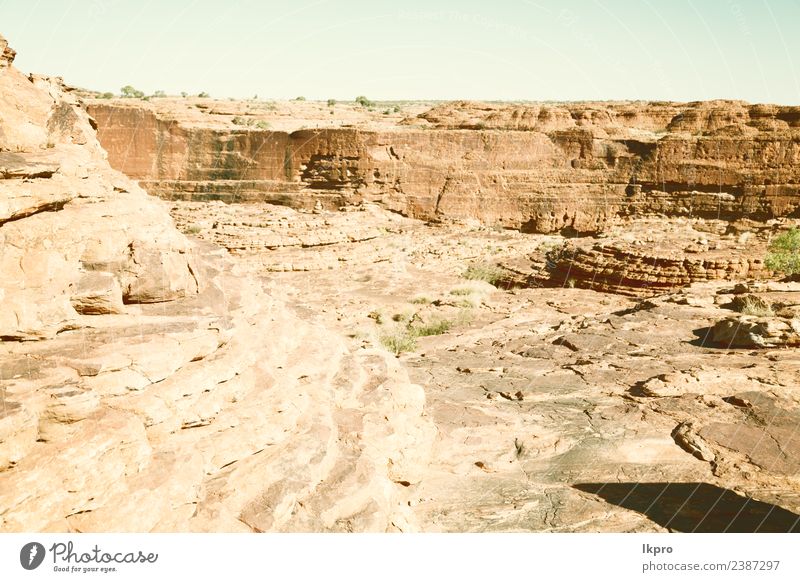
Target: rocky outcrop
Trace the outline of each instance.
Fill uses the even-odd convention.
[[[96,139],[90,118],[60,80],[23,75],[10,66],[12,53],[3,43],[6,66],[0,72],[0,270],[4,274],[0,282],[0,337],[7,339],[38,339],[52,337],[58,332],[86,325],[77,318],[86,299],[86,284],[97,286],[102,279],[106,303],[119,313],[124,305],[165,301],[196,294],[201,285],[188,240],[175,230],[161,203],[147,196],[135,183],[108,167],[104,152]]]
[[[794,318],[766,317],[741,315],[728,317],[714,324],[711,330],[711,339],[715,344],[730,348],[763,348],[796,347],[800,346],[800,320]]]
[[[15,57],[16,53],[12,48],[8,46],[7,40],[0,35],[0,68],[7,68],[12,64]]]
[[[309,209],[319,200],[331,207],[354,201],[371,200],[407,215],[428,220],[440,218],[478,219],[487,224],[533,232],[596,233],[625,217],[651,215],[736,219],[746,217],[762,220],[793,214],[800,202],[800,111],[797,107],[754,105],[733,101],[681,103],[649,102],[500,105],[463,102],[443,104],[396,125],[369,123],[347,127],[328,127],[321,118],[317,128],[281,131],[220,124],[207,108],[205,117],[182,112],[193,103],[94,100],[88,107],[98,121],[100,140],[109,151],[111,165],[146,184],[149,189],[166,198],[280,201]]]
[[[94,133],[94,121],[60,80],[23,75],[10,65],[13,54],[0,36],[0,333],[0,531],[391,531],[420,529],[407,504],[406,485],[417,481],[431,440],[431,423],[422,415],[426,396],[384,350],[349,351],[343,339],[315,321],[305,321],[264,289],[265,282],[234,264],[224,250],[178,233],[165,205],[109,166]]]
[[[741,232],[742,226],[721,221],[691,220],[656,221],[652,220],[630,221],[625,227],[609,229],[601,239],[570,239],[548,251],[546,264],[541,265],[540,270],[533,278],[533,283],[541,285],[578,287],[633,296],[650,296],[682,289],[693,284],[718,280],[737,281],[768,278],[771,274],[763,263],[767,250],[766,233],[758,232],[766,229],[756,226],[754,231]]]

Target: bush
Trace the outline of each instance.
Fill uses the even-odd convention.
[[[800,229],[793,228],[773,239],[769,247],[769,251],[765,259],[765,264],[768,269],[791,276],[800,273]]]
[[[156,90],[152,96],[152,97],[159,98],[163,98],[167,96],[165,92],[166,91],[160,90]]]
[[[506,275],[505,271],[498,267],[490,265],[477,265],[471,265],[462,273],[462,277],[469,280],[476,280],[483,281],[496,286],[496,284],[504,279]]]
[[[355,102],[363,107],[370,108],[370,107],[374,107],[375,103],[371,101],[365,96],[362,95],[355,98]]]
[[[261,120],[259,120],[256,124],[256,128],[262,130],[267,129],[271,126],[268,122]]]
[[[327,102],[327,106],[330,107],[334,107],[336,104],[337,103],[335,99],[328,99]]]
[[[203,91],[204,92],[200,92],[198,95],[199,98],[209,98],[210,96],[208,93]]]
[[[402,331],[391,334],[385,334],[380,337],[380,340],[383,346],[396,355],[398,355],[403,352],[416,350],[416,338],[405,331]]]
[[[409,324],[405,326],[395,328],[392,332],[388,332],[380,336],[380,340],[383,346],[396,355],[401,353],[415,350],[417,346],[417,338],[444,334],[453,327],[454,322],[450,320],[441,320],[418,326],[413,326]]]
[[[770,304],[758,296],[752,295],[747,295],[743,297],[736,297],[733,302],[734,309],[745,315],[761,317],[770,317],[774,315],[774,312]]]
[[[114,94],[110,92],[105,92],[100,95],[99,94],[99,98],[104,99],[110,99],[114,98]]]
[[[141,99],[145,96],[144,92],[136,89],[130,85],[125,86],[120,89],[122,98],[137,98]]]
[[[306,98],[303,96],[299,96],[294,99],[296,101],[306,101]]]
[[[410,334],[418,337],[422,337],[438,335],[442,335],[451,329],[453,325],[453,322],[449,320],[440,320],[417,327],[409,328]]]

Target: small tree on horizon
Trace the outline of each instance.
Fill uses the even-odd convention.
[[[122,98],[137,98],[141,99],[145,96],[144,92],[136,89],[130,85],[125,86],[120,89]]]
[[[355,98],[355,102],[360,105],[367,108],[372,107],[375,105],[374,103],[365,96],[362,95]]]

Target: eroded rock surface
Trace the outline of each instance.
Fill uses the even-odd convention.
[[[93,121],[60,80],[24,76],[10,65],[14,55],[0,36],[0,398],[0,531],[402,531],[421,529],[407,503],[407,483],[418,480],[434,429],[424,415],[425,393],[385,350],[350,351],[341,337],[265,292],[256,272],[239,268],[220,247],[188,239],[177,230],[164,205],[109,166],[94,134]]]
[[[553,249],[547,254],[547,262],[538,277],[544,284],[561,286],[569,285],[634,296],[646,296],[679,290],[693,284],[719,280],[730,281],[768,279],[772,274],[763,264],[772,230],[764,225],[753,224],[743,225],[719,220],[687,219],[642,219],[629,221],[622,225],[609,228],[599,240],[592,238],[572,239]]]
[[[800,359],[794,344],[800,293],[791,283],[740,281],[764,276],[759,259],[774,229],[793,222],[763,222],[795,212],[796,109],[738,103],[514,105],[457,103],[387,114],[383,120],[354,108],[324,127],[300,129],[291,111],[209,101],[92,104],[113,162],[167,197],[193,199],[163,205],[107,165],[85,110],[60,81],[23,76],[10,65],[14,54],[0,38],[0,445],[0,530],[20,531],[797,531],[800,520],[800,461],[797,452]],[[213,198],[262,201],[248,206],[206,202]],[[263,203],[264,199],[294,205],[305,211]],[[578,276],[563,272],[568,254]],[[276,127],[258,128],[261,116]]]
[[[798,357],[793,349],[735,349],[714,342],[711,331],[719,320],[736,316],[745,296],[755,293],[776,310],[791,308],[799,298],[792,285],[772,282],[746,285],[711,280],[644,300],[577,287],[531,288],[514,283],[531,263],[544,264],[551,249],[566,242],[558,237],[495,230],[476,224],[427,225],[367,207],[360,211],[312,213],[265,205],[228,205],[173,202],[172,212],[181,228],[194,228],[197,236],[228,245],[247,268],[270,274],[274,290],[300,311],[318,314],[331,327],[348,335],[353,349],[397,351],[412,381],[425,388],[425,413],[437,428],[428,460],[420,469],[420,480],[408,480],[408,503],[423,531],[797,531],[800,507],[794,433],[789,426],[798,422]],[[364,222],[381,225],[370,239],[356,237]],[[692,225],[677,223],[673,234],[683,235]],[[633,226],[657,235],[651,222]]]
[[[203,283],[197,277],[189,242],[175,230],[161,203],[147,196],[135,183],[107,167],[106,156],[95,137],[91,119],[59,80],[23,75],[10,65],[14,53],[4,49],[4,66],[0,73],[0,270],[3,274],[0,284],[0,337],[7,339],[48,339],[61,331],[81,326],[76,309],[86,313],[85,301],[92,302],[92,291],[87,295],[87,285],[95,287],[103,281],[106,310],[123,311],[123,304],[164,301],[196,294]]]
[[[175,199],[243,201],[277,201],[308,209],[318,201],[330,209],[347,202],[372,201],[411,217],[426,219],[477,219],[487,224],[539,233],[597,233],[629,216],[674,216],[730,220],[749,218],[760,220],[790,215],[796,210],[799,198],[800,118],[797,107],[751,104],[738,101],[517,104],[447,103],[433,106],[411,103],[382,114],[354,106],[301,103],[220,102],[209,100],[154,99],[149,102],[93,100],[88,107],[100,125],[100,140],[108,150],[112,165],[141,181],[152,193]]]

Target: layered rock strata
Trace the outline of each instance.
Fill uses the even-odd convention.
[[[155,99],[149,102],[92,100],[88,108],[99,124],[99,135],[113,166],[147,185],[151,191],[168,198],[278,201],[310,209],[318,200],[329,207],[360,200],[380,201],[385,207],[422,219],[468,218],[529,232],[597,233],[624,217],[650,215],[697,217],[730,220],[746,217],[762,220],[794,214],[800,200],[800,108],[721,101],[685,103],[643,102],[498,105],[463,102],[444,104],[398,122],[361,117],[350,126],[333,124],[322,117],[307,123],[315,128],[262,129],[236,125],[232,114],[200,103]],[[253,113],[251,118],[273,122],[284,113],[280,111]]]
[[[311,318],[302,319],[264,289],[265,283],[234,265],[224,250],[178,233],[162,201],[147,195],[135,183],[109,167],[86,111],[59,80],[23,75],[11,65],[14,54],[0,38],[0,531],[391,531],[420,529],[406,502],[407,484],[417,481],[431,436],[431,424],[423,417],[424,391],[410,382],[393,357],[383,350],[349,351],[342,338]]]
[[[110,168],[92,127],[93,121],[59,80],[34,76],[26,77],[11,66],[14,54],[3,44],[0,74],[0,273],[0,339],[40,339],[53,337],[57,332],[81,326],[80,313],[118,313],[125,310],[124,305],[161,302],[196,295],[202,285],[188,240],[175,230],[161,203],[149,197],[132,181]]]

